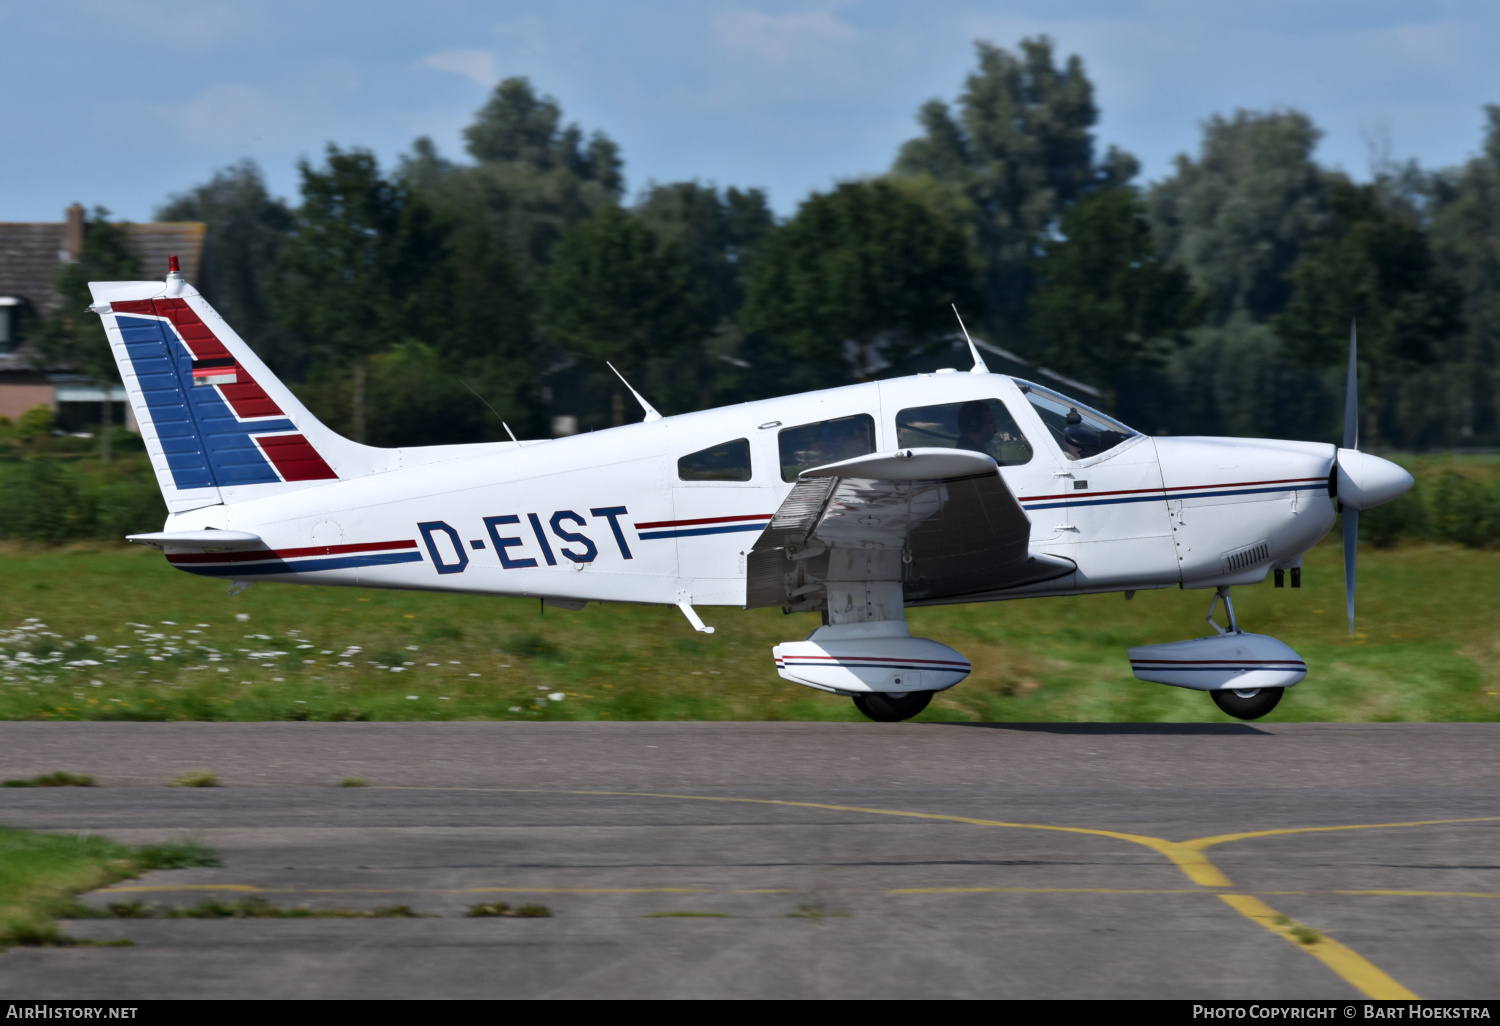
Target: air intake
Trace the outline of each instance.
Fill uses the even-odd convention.
[[[1269,546],[1265,540],[1253,545],[1224,554],[1223,559],[1225,573],[1235,573],[1266,562],[1270,560]]]

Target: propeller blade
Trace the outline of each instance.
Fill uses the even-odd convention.
[[[1356,565],[1359,511],[1346,505],[1342,507],[1343,527],[1343,543],[1346,585],[1347,616],[1350,636],[1354,636]]]
[[[1351,333],[1349,349],[1344,426],[1343,449],[1358,450],[1358,437],[1357,356],[1357,342],[1355,321],[1351,318]]]

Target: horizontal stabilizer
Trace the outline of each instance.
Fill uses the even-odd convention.
[[[147,545],[170,552],[204,552],[254,549],[264,546],[260,536],[246,532],[215,530],[199,530],[201,531],[157,532],[129,535],[126,539],[129,543]]]

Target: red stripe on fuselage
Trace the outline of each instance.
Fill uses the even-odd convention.
[[[1142,494],[1155,492],[1164,493],[1210,489],[1247,487],[1263,485],[1317,483],[1326,482],[1325,476],[1306,478],[1196,485],[1192,486],[1178,486],[1108,491],[1098,491],[1086,490],[1050,495],[1020,497],[1018,501],[1025,502],[1121,495]]]
[[[691,526],[722,523],[752,521],[757,520],[768,520],[772,518],[772,513],[763,515],[747,515],[703,518],[682,520],[641,523],[635,524],[636,529],[640,530]]]
[[[324,556],[418,548],[415,540],[374,543],[344,544],[276,550],[257,550],[232,552],[169,554],[166,558],[173,563],[206,563],[251,562],[314,556]]]

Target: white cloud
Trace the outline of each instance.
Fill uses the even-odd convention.
[[[483,88],[490,88],[498,79],[495,56],[491,52],[469,49],[451,49],[425,56],[419,61],[420,66],[459,75],[470,79]]]

